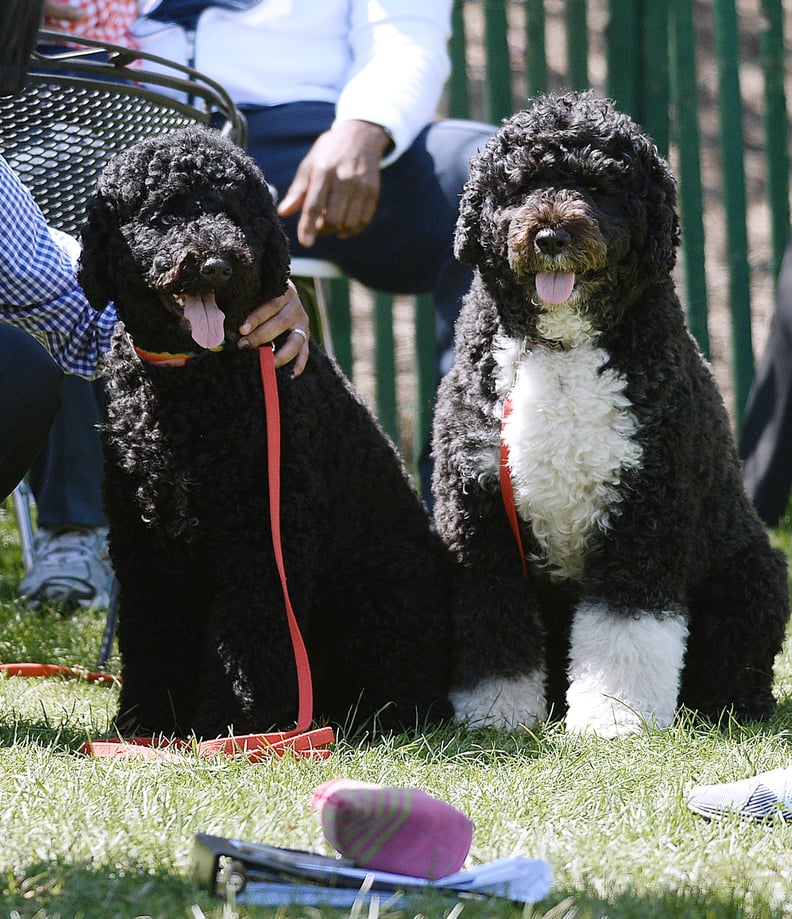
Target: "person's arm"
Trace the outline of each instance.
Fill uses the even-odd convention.
[[[371,122],[385,128],[392,143],[383,161],[383,166],[398,158],[411,144],[420,131],[434,119],[445,83],[450,73],[448,43],[451,33],[451,0],[382,0],[376,5],[364,0],[353,0],[349,38],[353,61],[349,78],[341,93],[336,106],[336,122],[355,120]]]
[[[99,315],[89,306],[76,278],[77,247],[73,240],[49,227],[35,202],[5,161],[0,157],[0,301],[0,319],[25,329],[42,343],[65,372],[87,377],[96,376],[99,356],[109,345],[116,315],[110,310]]]
[[[300,165],[292,183],[278,208],[282,217],[301,212],[296,235],[303,246],[312,246],[317,234],[328,233],[344,238],[362,232],[373,218],[379,198],[381,168],[401,154],[433,118],[450,68],[447,47],[450,30],[450,0],[383,0],[377,5],[354,0],[349,39],[354,64],[336,107],[336,119],[331,129],[320,136]]]
[[[89,378],[99,375],[99,358],[108,348],[117,317],[112,305],[98,313],[89,305],[77,280],[78,246],[74,239],[49,227],[34,200],[4,159],[0,156],[0,320],[20,326],[39,340],[65,372]],[[293,328],[303,329],[305,337],[293,332],[276,353],[276,366],[295,360],[294,375],[302,373],[308,358],[309,319],[292,284],[282,297],[262,305],[252,312],[240,330],[244,337],[240,342],[241,347],[260,346]]]

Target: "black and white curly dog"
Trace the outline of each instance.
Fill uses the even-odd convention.
[[[110,525],[110,552],[120,586],[119,639],[123,676],[119,723],[126,728],[168,734],[193,731],[203,737],[290,727],[296,718],[298,698],[294,658],[270,533],[265,413],[257,352],[237,349],[238,327],[255,306],[284,292],[289,270],[288,246],[262,173],[246,154],[214,132],[193,128],[145,140],[110,161],[88,206],[80,278],[91,304],[100,310],[112,299],[121,319],[106,366],[108,415],[105,432],[105,502]],[[450,636],[445,552],[392,446],[331,361],[313,344],[306,371],[296,379],[288,366],[278,372],[281,421],[281,528],[289,592],[311,660],[316,716],[343,725],[374,719],[380,728],[410,727],[452,715],[448,699]],[[179,355],[176,367],[150,361],[162,354]]]
[[[781,646],[789,611],[785,563],[772,548],[745,494],[726,411],[711,374],[689,334],[671,276],[679,234],[674,178],[649,137],[610,104],[589,93],[548,96],[506,121],[473,163],[457,226],[456,255],[477,268],[456,329],[457,362],[439,393],[434,440],[437,527],[460,561],[462,582],[455,603],[456,644],[452,698],[459,720],[509,728],[564,711],[568,729],[619,737],[671,722],[679,702],[716,718],[726,708],[745,718],[766,718],[775,708],[771,692],[774,658]],[[502,415],[509,394],[512,407],[502,434],[528,572],[525,579],[499,485]]]

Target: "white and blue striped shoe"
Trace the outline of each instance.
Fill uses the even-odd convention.
[[[764,820],[777,817],[785,821],[792,821],[792,767],[785,767],[762,773],[750,778],[729,783],[694,786],[688,794],[687,805],[694,812],[702,816],[713,819],[733,814],[756,820]]]

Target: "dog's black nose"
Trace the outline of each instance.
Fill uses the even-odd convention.
[[[231,264],[225,259],[217,257],[212,257],[205,260],[201,267],[200,272],[203,278],[213,283],[218,283],[227,281],[231,278],[232,272]]]
[[[544,254],[553,256],[559,254],[566,248],[571,241],[571,235],[565,230],[561,228],[544,228],[537,233],[535,239],[535,243],[538,249]]]

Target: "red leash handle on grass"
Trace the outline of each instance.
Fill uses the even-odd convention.
[[[334,733],[330,726],[306,731],[276,732],[224,737],[200,742],[190,740],[153,737],[142,737],[129,740],[87,741],[81,751],[98,758],[139,759],[154,759],[183,762],[190,753],[195,752],[200,758],[221,755],[230,758],[244,758],[251,762],[257,762],[271,757],[289,754],[326,759],[330,754],[329,745],[334,742]]]
[[[107,673],[90,671],[83,668],[58,665],[28,662],[19,663],[8,663],[0,664],[0,672],[4,672],[9,676],[38,677],[63,676],[84,679],[91,682],[119,683],[119,677]]]

